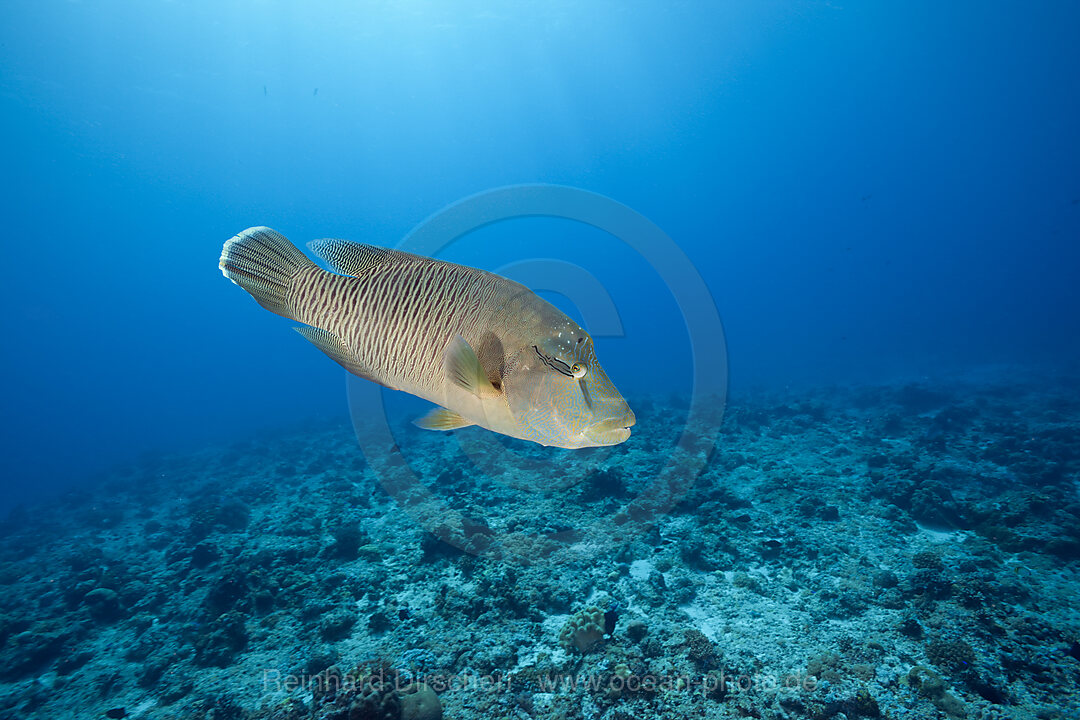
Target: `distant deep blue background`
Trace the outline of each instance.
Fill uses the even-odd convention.
[[[310,1],[6,0],[0,7],[0,165],[3,175],[3,506],[66,486],[150,449],[180,449],[318,417],[345,416],[342,371],[221,276],[216,265],[222,241],[251,224],[271,225],[299,242],[330,235],[389,245],[446,204],[502,184],[543,182],[573,185],[608,195],[650,217],[683,247],[712,288],[727,329],[733,389],[925,376],[994,363],[1071,364],[1080,356],[1080,248],[1080,5],[1072,2],[572,2]],[[603,234],[562,220],[503,223],[467,237],[443,256],[492,269],[522,257],[555,257],[578,262],[606,284],[621,310],[628,337],[601,343],[601,359],[620,388],[684,388],[688,346],[676,307],[645,263]]]

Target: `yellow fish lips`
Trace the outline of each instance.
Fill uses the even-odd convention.
[[[631,428],[636,422],[636,418],[633,412],[628,409],[625,415],[600,421],[591,425],[584,430],[585,437],[598,445],[612,445],[624,442],[631,436]]]

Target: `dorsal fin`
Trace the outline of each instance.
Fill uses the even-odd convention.
[[[384,265],[430,259],[409,253],[340,239],[320,239],[309,242],[307,246],[336,272],[355,277],[361,277],[375,267]]]

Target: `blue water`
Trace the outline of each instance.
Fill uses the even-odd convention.
[[[511,184],[552,182],[600,193],[637,210],[676,241],[708,284],[726,328],[732,391],[939,375],[988,365],[1069,366],[1080,358],[1080,242],[1080,6],[1066,2],[657,2],[215,2],[7,0],[0,9],[0,157],[4,181],[3,377],[5,382],[2,446],[3,506],[93,481],[94,473],[154,450],[180,450],[305,421],[346,416],[342,371],[222,277],[216,267],[222,241],[247,226],[268,224],[298,242],[328,235],[392,246],[425,218],[473,193]],[[626,337],[600,340],[601,360],[619,387],[677,390],[688,386],[689,342],[678,307],[649,263],[601,232],[565,220],[539,219],[507,222],[472,233],[441,256],[491,269],[528,257],[573,261],[597,276],[618,305]]]

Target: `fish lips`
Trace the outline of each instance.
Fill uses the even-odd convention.
[[[627,440],[631,434],[630,428],[637,422],[632,410],[625,415],[601,421],[589,426],[584,433],[587,439],[600,445],[612,445],[621,443]]]

